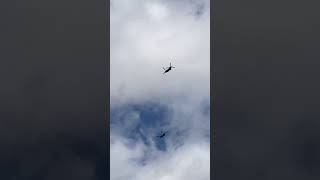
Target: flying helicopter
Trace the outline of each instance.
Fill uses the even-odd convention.
[[[168,131],[164,132],[161,131],[161,134],[156,137],[163,138],[165,136]]]
[[[173,68],[176,68],[172,66],[171,67],[171,62],[170,61],[170,66],[168,67],[167,68],[167,69],[163,67],[164,71],[163,75],[164,74],[168,72]]]

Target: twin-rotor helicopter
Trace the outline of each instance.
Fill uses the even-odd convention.
[[[170,61],[170,66],[166,68],[163,67],[164,71],[163,74],[167,73],[171,70],[173,69],[171,68],[176,68],[172,66]]]
[[[162,132],[161,130],[161,134],[156,137],[161,138],[165,137],[168,132],[169,131]]]

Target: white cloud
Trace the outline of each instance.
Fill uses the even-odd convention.
[[[168,11],[166,7],[165,6],[165,5],[159,3],[151,2],[147,2],[146,5],[146,10],[150,18],[152,18],[152,20],[162,20],[168,16]]]
[[[118,102],[133,100],[146,100],[147,98],[162,97],[168,94],[190,94],[190,91],[195,91],[192,95],[208,95],[209,93],[210,40],[209,17],[198,20],[183,13],[175,16],[171,16],[160,22],[150,20],[146,9],[141,7],[149,1],[143,1],[137,0],[135,4],[131,6],[131,11],[129,11],[125,0],[117,0],[111,13],[111,98],[116,98],[114,102]],[[169,65],[171,61],[176,68],[170,75],[162,75],[162,67]],[[174,7],[167,9],[176,13],[183,10]]]
[[[146,140],[152,144],[146,145],[141,139],[134,142],[128,139],[119,131],[111,131],[112,140],[110,145],[111,149],[111,180],[133,179],[138,180],[152,179],[159,180],[187,179],[209,179],[210,156],[209,141],[208,137],[210,121],[209,114],[203,113],[203,102],[209,102],[210,72],[210,33],[209,0],[112,0],[111,4],[111,56],[111,106],[120,108],[128,104],[142,104],[149,101],[165,104],[171,109],[169,129],[174,129],[183,133],[179,135],[173,133],[165,139],[167,150],[161,151],[157,149],[155,140],[151,137]],[[123,110],[127,120],[117,124],[117,128],[128,129],[136,127],[137,123],[141,123],[139,112]],[[162,67],[167,67],[170,61],[176,68],[164,75]],[[141,133],[146,135],[155,134],[155,130],[142,129]],[[146,160],[145,164],[139,163],[142,159]],[[136,145],[128,145],[131,143]]]
[[[151,179],[156,180],[176,180],[180,179],[189,180],[208,180],[210,177],[209,170],[210,172],[210,153],[209,144],[206,142],[200,142],[186,145],[174,150],[173,149],[163,154],[158,153],[156,157],[151,160],[144,167],[135,160],[141,158],[146,147],[141,144],[131,147],[125,144],[124,140],[121,138],[117,138],[117,141],[113,142],[111,150],[111,167],[110,171],[112,180],[125,180],[129,179],[134,180],[147,180]]]

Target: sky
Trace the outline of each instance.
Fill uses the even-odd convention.
[[[210,179],[210,45],[210,0],[177,0],[173,1],[165,0],[137,0],[133,1],[127,0],[112,0],[110,11],[110,116],[110,174],[111,180],[145,180],[149,179],[162,180],[192,179],[206,180]],[[162,67],[168,67],[170,62],[176,68],[164,75]],[[156,137],[163,131],[168,131],[167,135],[162,139]]]

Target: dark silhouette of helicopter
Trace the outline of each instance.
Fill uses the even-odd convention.
[[[162,133],[156,137],[163,138],[165,136],[168,131],[164,132],[160,132]]]
[[[163,74],[167,73],[168,72],[173,68],[176,68],[172,66],[171,67],[171,63],[170,61],[170,65],[169,68],[168,66],[166,70],[163,66],[164,71],[165,70]]]

